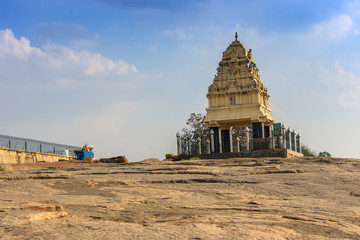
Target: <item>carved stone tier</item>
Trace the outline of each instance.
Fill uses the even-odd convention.
[[[267,89],[262,82],[259,74],[259,70],[254,62],[251,49],[247,50],[243,44],[237,40],[236,34],[236,40],[232,42],[224,52],[212,84],[209,86],[207,95],[209,106],[206,110],[207,114],[205,122],[208,127],[219,127],[222,129],[229,129],[233,126],[250,126],[255,122],[262,122],[266,126],[271,126],[274,122],[273,118],[269,115],[273,112],[269,108],[269,100],[270,96]]]

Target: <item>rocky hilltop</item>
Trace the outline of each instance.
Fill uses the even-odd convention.
[[[0,238],[5,239],[360,239],[360,160],[349,159],[319,158],[279,158],[211,160],[200,160],[172,162],[155,160],[124,164],[106,163],[78,163],[64,162],[6,166],[0,173]]]

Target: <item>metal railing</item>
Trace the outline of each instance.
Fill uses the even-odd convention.
[[[47,153],[63,155],[67,155],[65,150],[69,150],[69,156],[75,156],[74,150],[78,150],[82,148],[81,147],[61,144],[54,143],[36,140],[24,138],[9,136],[0,134],[0,147],[3,148],[7,148],[11,149],[29,151]]]

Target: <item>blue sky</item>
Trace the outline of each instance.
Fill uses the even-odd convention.
[[[283,123],[301,133],[305,144],[317,152],[326,151],[337,157],[360,157],[358,144],[360,108],[360,0],[338,1],[276,0],[184,0],[180,1],[156,0],[85,0],[30,0],[0,0],[0,83],[2,108],[0,132],[4,134],[74,145],[81,145],[86,142],[95,145],[97,157],[126,155],[130,161],[138,161],[152,157],[162,158],[166,152],[176,152],[176,133],[184,127],[187,117],[193,112],[205,114],[207,88],[211,84],[223,51],[234,39],[234,34],[238,31],[239,39],[247,48],[251,48],[263,82],[271,94],[270,103],[275,121]]]

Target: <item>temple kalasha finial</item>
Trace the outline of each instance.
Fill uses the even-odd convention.
[[[239,40],[238,39],[238,35],[236,31],[235,36],[235,41]]]

